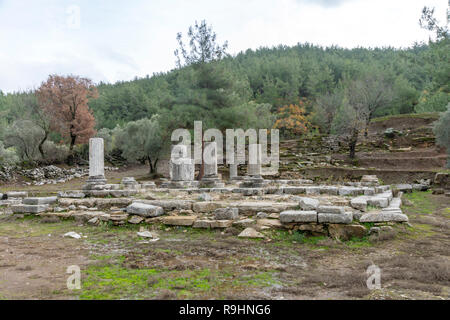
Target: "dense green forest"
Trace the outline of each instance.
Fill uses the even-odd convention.
[[[260,104],[266,103],[271,105],[274,112],[283,105],[298,103],[301,98],[307,98],[309,108],[308,112],[312,112],[314,104],[320,97],[338,90],[350,79],[360,78],[366,75],[383,77],[392,90],[395,97],[392,101],[376,111],[376,116],[404,113],[442,111],[446,109],[449,91],[450,60],[448,46],[432,43],[430,44],[417,44],[408,49],[380,48],[370,49],[366,48],[346,49],[335,47],[324,48],[308,44],[299,44],[293,47],[281,46],[273,48],[262,48],[239,53],[235,56],[226,58],[219,62],[235,80],[240,102],[244,105],[250,101]],[[158,113],[162,110],[171,110],[184,103],[186,92],[192,89],[193,66],[127,82],[121,82],[113,84],[98,84],[99,98],[90,102],[90,107],[94,110],[98,128],[113,128],[118,124],[122,124]]]
[[[447,31],[433,24],[432,12],[424,10],[424,15],[429,21],[424,27],[436,33],[436,39],[425,43],[415,44],[408,48],[361,48],[319,47],[310,43],[249,50],[231,56],[226,53],[226,44],[215,44],[215,34],[205,21],[190,28],[188,33],[190,49],[185,47],[180,33],[177,38],[181,47],[175,52],[178,59],[177,67],[168,72],[113,84],[101,83],[95,85],[96,92],[90,98],[84,114],[93,113],[97,135],[105,138],[108,152],[118,152],[130,159],[148,160],[152,170],[170,138],[170,132],[176,128],[192,128],[194,120],[202,120],[205,128],[279,128],[283,136],[298,136],[308,131],[337,134],[348,138],[350,157],[355,157],[354,150],[359,134],[366,130],[371,119],[378,116],[401,114],[446,111],[450,93],[450,44]],[[40,95],[34,92],[20,92],[5,94],[0,91],[0,161],[43,161],[50,155],[60,154],[66,157],[68,141],[58,120],[42,112]],[[71,134],[70,153],[74,144],[81,145],[86,141],[78,139]],[[125,148],[126,141],[139,141],[133,149]],[[153,138],[138,140],[145,134],[150,134]],[[75,152],[85,152],[83,148],[78,146]]]

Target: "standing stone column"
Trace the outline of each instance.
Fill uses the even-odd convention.
[[[89,177],[83,189],[94,189],[98,186],[102,186],[106,184],[106,179],[104,173],[104,143],[103,138],[91,138],[89,141]]]
[[[215,142],[210,142],[205,145],[205,153],[203,161],[204,161],[204,177],[216,177],[218,176],[217,155],[217,143]]]
[[[187,145],[177,145],[172,148],[170,164],[170,179],[173,181],[190,181],[194,180],[194,173],[195,167],[192,159],[186,157],[187,153]]]
[[[234,180],[238,179],[238,165],[236,164],[230,164],[229,167],[229,176],[230,180]]]
[[[245,177],[243,182],[240,185],[240,187],[245,188],[259,188],[263,187],[269,183],[262,178],[261,171],[262,162],[261,159],[262,152],[261,151],[261,144],[249,144],[249,161],[248,165],[247,170],[248,177]]]
[[[164,183],[161,185],[162,187],[175,188],[194,187],[198,185],[198,181],[194,181],[195,167],[194,160],[187,157],[187,151],[188,146],[184,145],[177,145],[172,148],[170,163],[170,182]]]
[[[229,176],[230,180],[241,180],[245,177],[238,175],[238,168],[239,164],[243,164],[241,159],[243,159],[245,164],[245,146],[244,144],[244,149],[242,150],[238,147],[236,147],[234,157],[234,163],[229,165]],[[242,138],[237,138],[240,139]]]

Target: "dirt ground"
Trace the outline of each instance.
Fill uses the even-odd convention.
[[[89,226],[75,220],[51,221],[35,217],[16,218],[0,215],[0,299],[9,299],[225,299],[448,299],[450,290],[450,233],[449,228],[450,198],[425,192],[416,192],[405,196],[406,204],[402,208],[409,216],[412,227],[402,226],[394,227],[397,233],[377,242],[367,238],[342,242],[323,237],[306,237],[302,234],[279,230],[269,231],[267,240],[245,240],[235,237],[239,230],[216,231],[148,224],[147,229],[158,232],[160,240],[151,242],[137,236],[138,226]],[[367,288],[367,267],[373,263],[381,269],[381,289],[372,291]],[[67,268],[73,264],[81,268],[81,290],[67,289]],[[82,234],[82,239],[62,238],[68,230]]]

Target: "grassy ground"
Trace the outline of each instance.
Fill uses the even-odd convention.
[[[424,299],[448,299],[450,286],[449,257],[449,234],[448,222],[450,211],[449,198],[425,192],[417,192],[404,196],[410,202],[403,208],[411,219],[412,227],[395,227],[396,235],[379,242],[366,238],[340,242],[324,237],[306,237],[303,233],[275,230],[268,233],[270,240],[243,240],[234,236],[238,231],[203,230],[159,225],[146,226],[159,234],[160,241],[150,242],[137,236],[138,226],[117,227],[107,224],[100,226],[89,226],[73,220],[47,223],[43,219],[28,217],[23,219],[3,218],[0,222],[0,298],[5,299],[204,299]],[[382,274],[382,290],[368,291],[366,268],[372,264],[380,266]],[[70,264],[81,267],[81,290],[67,290],[67,268]],[[73,231],[83,234],[81,239],[62,238],[62,234]]]

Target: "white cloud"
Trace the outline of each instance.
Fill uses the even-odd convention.
[[[203,0],[191,1],[149,1],[139,0],[131,1],[45,0],[37,2],[22,0],[0,0],[0,41],[3,45],[0,55],[0,90],[7,91],[36,87],[51,73],[67,74],[71,73],[92,78],[95,82],[104,81],[130,80],[135,77],[173,69],[175,60],[173,52],[177,44],[175,38],[177,32],[186,30],[196,20],[206,19],[217,33],[219,42],[229,40],[229,52],[234,53],[252,48],[282,44],[293,45],[299,42],[308,42],[321,45],[339,45],[344,47],[369,46],[387,46],[404,47],[412,45],[414,41],[427,41],[429,33],[419,28],[418,21],[423,5],[435,6],[438,19],[445,21],[446,0],[430,0],[426,3],[422,0],[381,0],[377,1],[363,0],[252,0],[243,2],[238,0],[220,1]],[[73,18],[66,10],[71,6],[78,6],[80,10],[80,28],[73,28]]]

